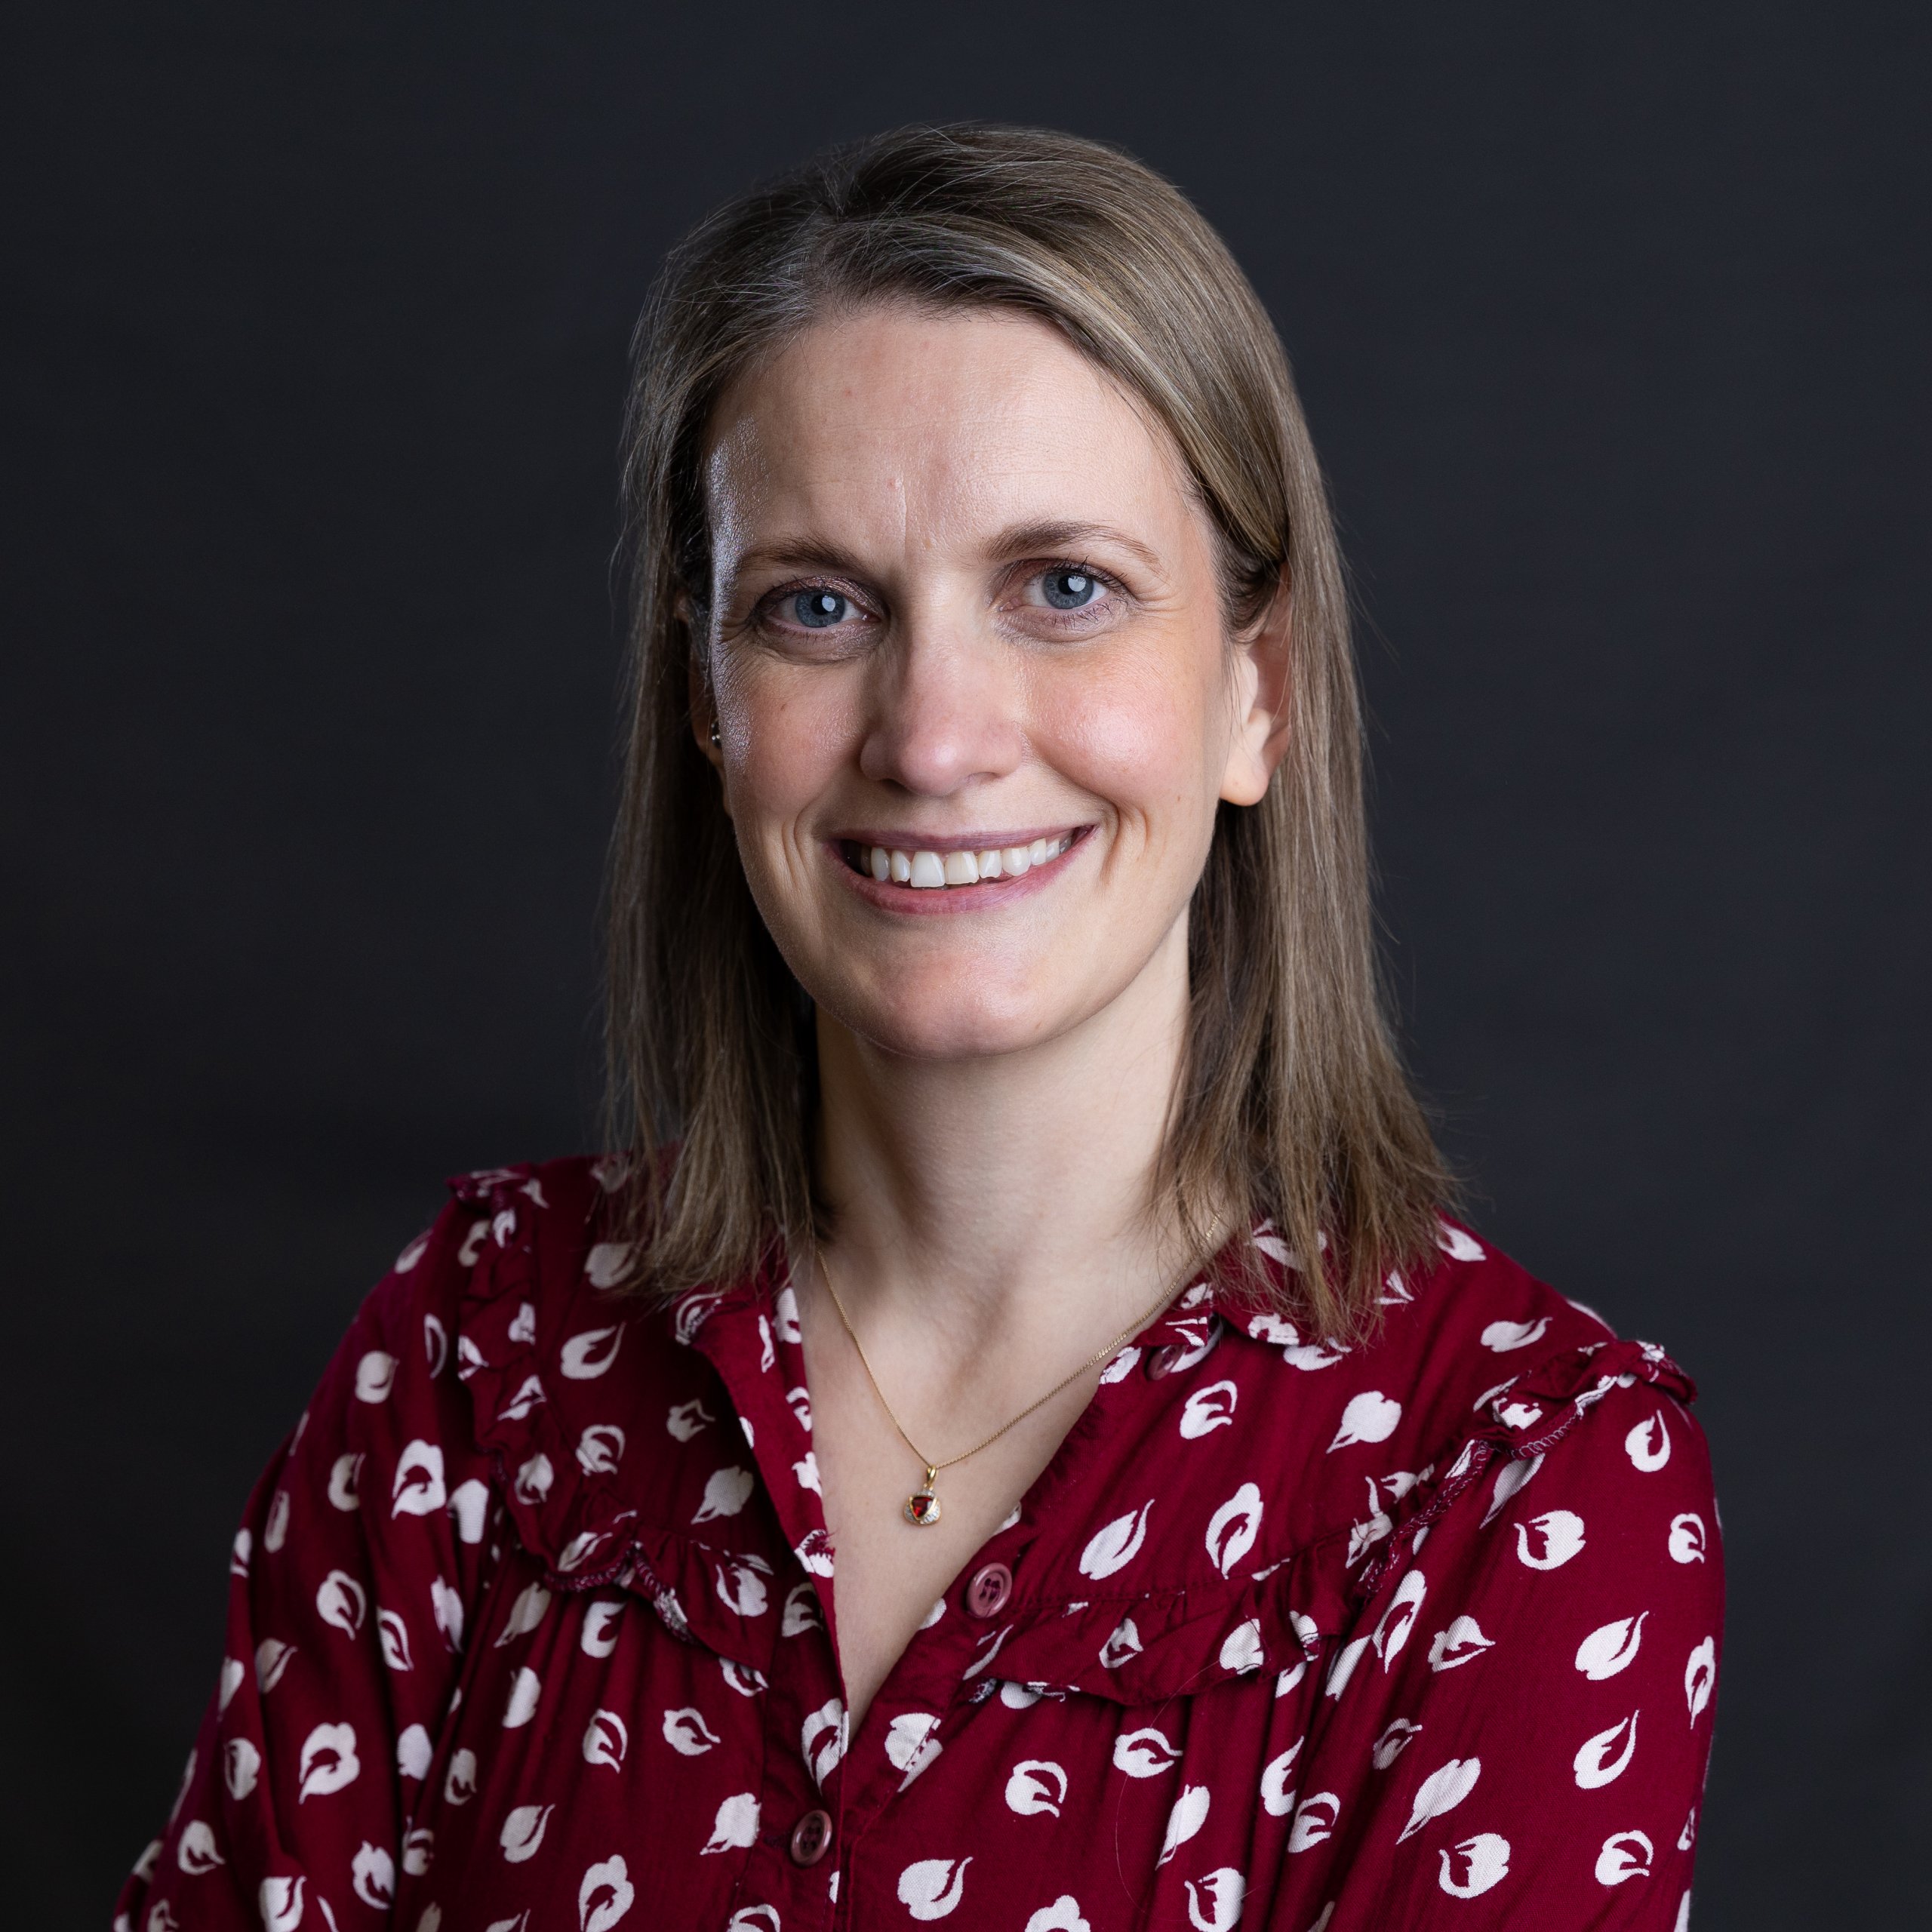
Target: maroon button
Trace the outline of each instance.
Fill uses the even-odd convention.
[[[1181,1358],[1183,1351],[1174,1345],[1167,1345],[1154,1350],[1146,1358],[1144,1372],[1150,1380],[1161,1379],[1173,1371]]]
[[[794,1863],[801,1867],[813,1866],[822,1859],[832,1841],[832,1822],[826,1810],[816,1809],[805,1814],[795,1825],[789,1839],[789,1854]]]
[[[998,1614],[1008,1601],[1013,1584],[1012,1572],[1005,1564],[992,1562],[976,1571],[970,1580],[965,1593],[964,1605],[969,1614],[980,1620],[990,1619]]]

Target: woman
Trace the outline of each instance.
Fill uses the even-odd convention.
[[[473,1174],[373,1295],[254,1500],[235,1546],[227,1661],[174,1812],[122,1900],[128,1927],[398,1926],[420,1932],[961,1924],[1063,1932],[1132,1927],[1682,1926],[1711,1713],[1721,1590],[1708,1463],[1681,1371],[1554,1294],[1440,1213],[1445,1181],[1377,1004],[1345,598],[1317,469],[1272,329],[1220,241],[1172,188],[1113,151],[1053,134],[958,128],[886,136],[721,211],[673,257],[639,335],[627,451],[636,649],[632,752],[616,849],[610,1014],[629,1155]]]

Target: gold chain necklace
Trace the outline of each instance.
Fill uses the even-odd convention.
[[[832,1283],[829,1264],[823,1250],[816,1257],[829,1296],[878,1399],[895,1429],[925,1472],[925,1481],[906,1499],[901,1513],[914,1527],[930,1527],[939,1521],[943,1511],[934,1488],[938,1474],[986,1449],[1120,1349],[1170,1305],[1180,1291],[1177,1287],[1165,1289],[1158,1300],[1038,1398],[971,1447],[944,1460],[930,1460],[915,1444],[888,1400]]]

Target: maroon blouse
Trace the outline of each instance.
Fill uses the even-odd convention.
[[[832,1629],[834,1554],[823,1521],[795,1303],[777,1280],[696,1291],[663,1311],[610,1292],[625,1256],[603,1236],[609,1169],[579,1161],[477,1174],[373,1294],[253,1500],[234,1549],[226,1660],[171,1820],[128,1884],[117,1928],[496,1932],[894,1928],[946,1918],[1003,1932],[1112,1932],[1112,1928],[1682,1927],[1712,1712],[1722,1590],[1709,1463],[1684,1374],[1446,1222],[1429,1271],[1386,1281],[1380,1333],[1353,1351],[1312,1340],[1234,1300],[1226,1259],[1109,1364],[1091,1404],[1033,1488],[934,1607],[854,1734],[848,1727]],[[1265,1227],[1251,1238],[1276,1269],[1293,1262]]]

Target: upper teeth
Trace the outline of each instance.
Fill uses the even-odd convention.
[[[1029,844],[979,851],[904,850],[881,846],[860,846],[857,852],[858,868],[881,882],[890,880],[918,889],[972,884],[1004,876],[1017,877],[1066,851],[1073,841],[1070,833],[1050,838],[1035,838]]]

